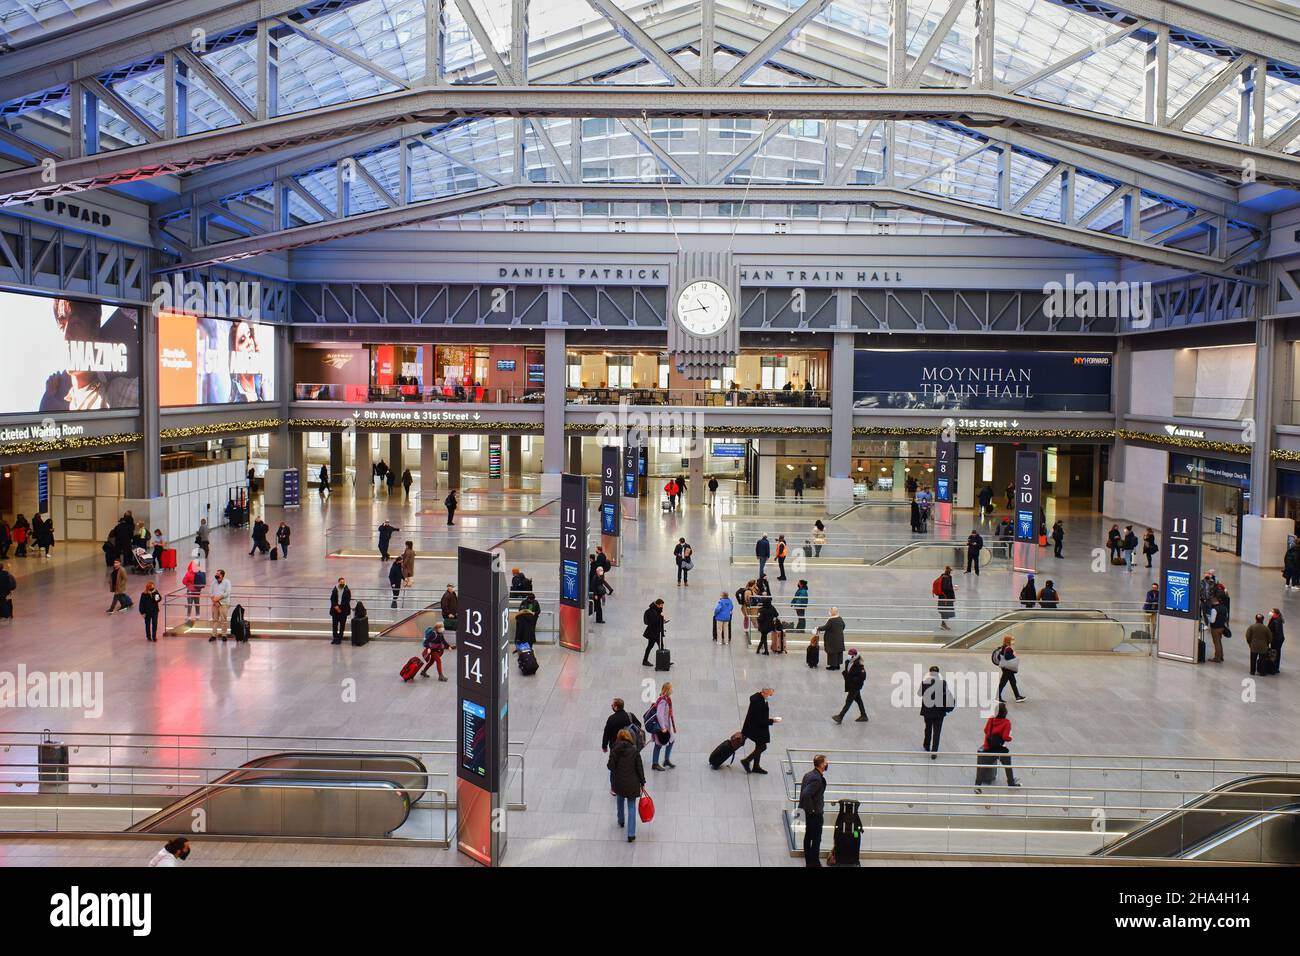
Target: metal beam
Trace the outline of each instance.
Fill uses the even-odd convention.
[[[648,130],[643,128],[634,121],[626,119],[619,119],[620,126],[625,130],[658,159],[670,172],[675,173],[683,183],[697,183],[697,177],[687,171],[675,157],[654,140],[653,134]]]
[[[801,6],[792,11],[766,38],[748,52],[717,84],[722,87],[739,86],[751,75],[763,66],[795,33],[821,12],[831,0],[804,0]]]
[[[537,202],[648,202],[789,204],[794,203],[880,205],[912,209],[925,214],[1070,245],[1097,253],[1148,262],[1181,270],[1242,279],[1214,258],[1198,253],[1154,245],[1087,229],[1017,215],[954,199],[884,186],[831,187],[814,185],[547,184],[514,184],[470,192],[359,215],[196,248],[178,267],[185,268],[234,260],[454,216],[463,215],[502,205],[521,205]]]
[[[941,89],[890,90],[807,87],[700,89],[592,85],[559,88],[471,86],[404,91],[200,133],[184,138],[67,160],[58,166],[59,182],[47,183],[38,165],[0,173],[0,204],[10,204],[132,181],[165,173],[186,172],[260,153],[393,128],[407,122],[438,123],[465,116],[582,117],[715,117],[930,120],[944,118],[970,126],[1010,127],[1050,137],[1103,147],[1236,180],[1247,158],[1254,163],[1258,181],[1286,186],[1300,185],[1300,156],[1276,153],[1261,148],[1178,131],[1154,128],[1144,123],[986,91]]]
[[[406,79],[384,68],[379,66],[362,54],[334,42],[304,24],[296,22],[286,17],[277,17],[275,21],[313,43],[322,47],[337,56],[367,71],[401,89],[410,89],[411,85]]]
[[[699,82],[624,11],[611,0],[587,0],[588,4],[611,24],[614,30],[678,86],[699,87]]]

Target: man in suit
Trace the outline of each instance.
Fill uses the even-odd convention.
[[[767,701],[774,693],[774,689],[767,687],[750,696],[748,710],[741,731],[744,737],[753,742],[754,748],[750,754],[741,760],[742,765],[747,773],[768,774],[760,765],[761,756],[770,741],[770,727],[782,719],[778,717],[771,717]]]
[[[824,795],[826,787],[825,772],[828,766],[827,758],[820,753],[813,757],[813,769],[802,777],[799,795],[799,808],[805,814],[805,830],[803,846],[806,867],[820,867],[820,847],[824,822]]]
[[[350,589],[346,584],[344,578],[340,577],[330,596],[330,602],[332,626],[332,644],[336,645],[341,644],[345,633],[347,620],[351,613],[351,594]]]
[[[930,755],[932,760],[937,759],[937,755],[944,718],[955,708],[955,700],[948,686],[941,676],[939,666],[930,666],[927,677],[921,681],[919,695],[921,700],[920,713],[924,721],[923,747]]]

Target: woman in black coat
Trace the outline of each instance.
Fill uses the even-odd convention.
[[[663,613],[664,599],[658,599],[646,609],[643,615],[644,628],[643,635],[647,639],[647,644],[642,663],[646,666],[654,666],[649,658],[652,651],[657,647],[662,648],[663,637],[667,620]]]
[[[952,578],[952,570],[950,566],[946,566],[939,580],[939,593],[937,597],[938,612],[941,619],[940,627],[944,630],[951,630],[948,620],[955,616],[954,606],[955,602],[955,589]]]
[[[530,606],[524,605],[517,611],[515,618],[515,631],[514,640],[516,644],[525,643],[531,644],[535,643],[537,616]]]
[[[756,650],[756,654],[768,655],[768,635],[779,625],[779,615],[772,601],[767,599],[760,606],[757,620],[760,639]]]
[[[643,761],[630,732],[625,726],[617,735],[607,762],[610,773],[611,788],[616,800],[617,822],[620,827],[626,825],[628,842],[634,842],[638,816],[636,802],[644,791],[646,781]]]
[[[740,761],[747,773],[767,774],[760,766],[761,756],[770,741],[770,727],[781,719],[771,717],[767,700],[775,691],[771,688],[764,688],[750,697],[748,710],[740,733],[754,744],[754,750]]]
[[[1272,673],[1276,674],[1280,672],[1280,657],[1282,646],[1285,640],[1284,627],[1284,619],[1279,609],[1273,608],[1267,623],[1271,636],[1270,648],[1272,652]]]
[[[150,642],[157,642],[157,624],[161,599],[161,594],[156,588],[153,582],[149,580],[140,596],[138,604],[139,612],[144,620],[146,640]]]

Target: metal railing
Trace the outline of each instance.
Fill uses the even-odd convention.
[[[1262,813],[1294,814],[1300,811],[1271,809],[1279,802],[1296,803],[1295,793],[1256,791],[1245,795],[1246,804],[1258,797],[1258,806],[1199,808],[1184,806],[1216,788],[1246,776],[1300,773],[1300,760],[1016,753],[1008,754],[1019,787],[1006,787],[999,781],[977,787],[974,779],[979,765],[975,755],[941,754],[936,761],[916,752],[788,749],[782,765],[787,800],[796,807],[800,780],[816,752],[826,756],[830,764],[826,794],[828,822],[834,819],[833,802],[842,799],[858,800],[864,825],[863,849],[912,852],[1071,856],[1092,853],[1171,810],[1241,816],[1244,820]],[[794,848],[802,834],[803,814],[786,812]],[[1006,774],[1002,764],[993,764],[999,774]],[[1179,851],[1190,848],[1179,840]]]
[[[1195,418],[1215,420],[1238,421],[1252,416],[1254,408],[1254,396],[1220,396],[1198,395],[1187,396],[1173,395],[1173,416],[1178,417]]]
[[[592,387],[566,388],[566,403],[570,405],[616,406],[621,403],[637,406],[661,406],[739,408],[802,408],[825,409],[830,408],[830,394],[829,390],[781,389],[748,389],[609,387]]]
[[[525,560],[536,551],[535,557],[550,557],[552,551],[558,556],[559,538],[559,516],[519,517],[496,516],[479,518],[469,515],[459,518],[455,527],[433,522],[415,525],[407,524],[395,530],[389,549],[390,560],[402,555],[406,541],[412,541],[418,562],[456,560],[459,547],[503,551],[506,561]],[[324,533],[325,556],[330,557],[364,558],[374,560],[379,556],[377,528],[358,526],[330,526]],[[516,559],[511,556],[511,550],[521,552]]]
[[[841,528],[826,528],[826,543],[819,548],[812,540],[813,531],[810,526],[797,533],[746,527],[740,536],[733,526],[728,539],[729,564],[758,564],[754,550],[760,535],[766,532],[773,554],[767,561],[768,567],[774,568],[777,534],[784,533],[790,554],[786,559],[787,574],[795,564],[797,573],[820,566],[866,566],[886,565],[935,569],[951,566],[956,569],[964,568],[967,550],[966,538],[941,538],[928,535],[905,536],[901,532],[889,534],[860,534]],[[980,560],[980,568],[1007,565],[1011,557],[1012,541],[986,537]]]
[[[330,591],[320,587],[269,586],[234,587],[225,609],[226,615],[237,605],[242,606],[255,638],[321,637],[331,634]],[[443,590],[402,588],[395,600],[389,587],[351,586],[353,605],[362,604],[366,606],[370,640],[420,640],[424,628],[443,620],[440,606]],[[208,635],[212,633],[211,600],[206,591],[191,596],[184,587],[164,593],[162,605],[162,630],[167,635]],[[553,611],[543,608],[537,622],[538,644],[551,644],[558,640],[558,628]],[[558,591],[541,593],[533,592],[539,602],[558,600]],[[512,615],[517,613],[518,595],[512,595]],[[416,618],[419,626],[402,624]],[[396,633],[384,634],[388,629],[396,629]]]
[[[321,383],[296,383],[294,393],[294,401],[346,402],[350,404],[373,403],[474,404],[543,403],[545,389],[538,387],[493,387],[478,385],[442,386],[399,385],[386,386]]]

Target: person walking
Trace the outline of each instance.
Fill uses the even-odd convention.
[[[604,623],[603,608],[607,595],[612,592],[607,583],[603,569],[598,565],[593,563],[589,577],[589,594],[592,610],[595,615],[595,623]]]
[[[678,493],[679,489],[677,483],[674,479],[670,478],[663,488],[665,495],[669,505],[668,509],[670,513],[676,511]]]
[[[784,566],[786,557],[788,556],[788,546],[786,541],[784,535],[778,535],[776,546],[776,559],[779,571],[777,580],[782,581],[787,580]]]
[[[319,490],[319,496],[323,501],[330,492],[330,483],[328,467],[322,464],[318,474]]]
[[[717,494],[719,487],[719,483],[716,476],[711,476],[707,486],[710,496],[710,501],[709,503],[711,508],[715,506]]]
[[[997,762],[1001,762],[1005,769],[1007,787],[1021,787],[1014,776],[1010,754],[1006,744],[1012,740],[1011,727],[1006,704],[1000,702],[995,716],[988,718],[983,730],[984,742],[981,751],[983,755],[994,755],[986,761],[996,767]],[[976,786],[975,793],[982,793],[982,786]],[[993,780],[997,774],[995,768]]]
[[[1055,587],[1053,580],[1049,579],[1046,583],[1045,587],[1039,592],[1039,606],[1043,609],[1057,609],[1060,602],[1060,597],[1059,593]]]
[[[920,703],[920,715],[924,721],[923,750],[929,753],[932,760],[937,759],[943,723],[946,716],[955,709],[955,698],[946,682],[942,677],[938,665],[931,665],[926,676],[922,681],[919,689]]]
[[[815,632],[821,639],[827,655],[827,670],[839,670],[845,649],[845,622],[839,614],[837,607],[832,607],[826,620]]]
[[[341,644],[345,633],[347,620],[351,613],[352,605],[352,597],[350,589],[345,582],[344,578],[340,576],[330,595],[330,601],[332,628],[332,644],[336,645]]]
[[[1210,608],[1207,621],[1213,646],[1213,656],[1207,660],[1213,663],[1224,662],[1222,642],[1227,626],[1227,610],[1216,593],[1210,596]]]
[[[1157,582],[1152,582],[1145,596],[1142,609],[1147,614],[1147,639],[1151,641],[1156,633],[1157,616],[1159,607],[1159,586]]]
[[[824,527],[821,521],[817,520],[814,526],[814,530],[812,540],[814,553],[814,557],[819,558],[823,547],[825,546],[827,538]]]
[[[656,719],[652,757],[652,771],[665,771],[676,767],[670,760],[677,733],[672,698],[672,682],[664,682],[659,695],[654,702]],[[663,763],[660,763],[661,749],[663,753]]]
[[[715,606],[713,614],[712,641],[716,643],[729,644],[731,637],[731,624],[734,611],[733,601],[726,591],[721,591],[719,599]]]
[[[1051,532],[1051,538],[1053,542],[1054,554],[1054,558],[1063,558],[1062,548],[1065,534],[1062,520],[1057,520],[1053,525]]]
[[[1280,673],[1280,662],[1282,646],[1285,642],[1284,625],[1284,620],[1283,616],[1278,608],[1273,608],[1267,622],[1271,637],[1270,648],[1272,655],[1272,674]]]
[[[7,560],[9,556],[8,552],[12,542],[12,532],[8,520],[0,515],[0,560]]]
[[[207,518],[202,518],[196,531],[195,542],[196,546],[202,550],[205,562],[208,559],[210,551],[210,532]]]
[[[1020,659],[1016,654],[1013,647],[1014,641],[1013,635],[1007,634],[1002,639],[1001,645],[993,651],[991,657],[992,661],[1000,670],[1000,677],[997,692],[997,699],[1001,701],[1004,688],[1009,684],[1013,692],[1016,702],[1026,702],[1027,698],[1020,693],[1017,682],[1017,675],[1020,664]]]
[[[161,594],[157,589],[153,581],[147,581],[139,599],[139,613],[143,616],[146,640],[152,642],[157,642],[157,625],[161,600]]]
[[[1034,576],[1031,572],[1027,577],[1026,583],[1019,592],[1018,598],[1023,608],[1030,609],[1036,607],[1038,595]]]
[[[796,476],[792,483],[792,487],[794,494],[794,498],[797,500],[802,499],[805,485],[802,475],[796,475]]]
[[[447,638],[444,625],[440,621],[434,625],[425,629],[422,645],[425,664],[419,675],[427,677],[431,668],[436,666],[439,682],[448,681],[443,672],[442,657],[446,651],[455,647]]]
[[[1127,572],[1131,573],[1134,569],[1134,555],[1139,544],[1139,540],[1131,525],[1127,525],[1121,543],[1122,556],[1125,564]]]
[[[828,768],[827,758],[821,754],[816,754],[813,758],[813,769],[804,775],[800,784],[798,807],[803,812],[805,825],[803,844],[803,853],[806,867],[821,867],[820,848],[824,824],[824,796],[826,788],[825,772]]]
[[[109,574],[109,580],[110,590],[113,596],[109,607],[106,613],[112,614],[119,609],[128,609],[133,603],[126,593],[127,581],[127,575],[120,560],[115,559]]]
[[[677,505],[684,508],[684,496],[687,490],[687,481],[685,475],[680,475],[675,479],[677,487]]]
[[[451,489],[444,500],[444,504],[447,511],[447,526],[454,526],[454,516],[459,504],[458,497],[456,489]]]
[[[36,548],[42,552],[44,558],[48,559],[55,542],[53,517],[43,518],[38,514],[34,520],[33,528]]]
[[[215,571],[212,588],[209,593],[211,604],[211,615],[212,633],[208,642],[214,642],[219,635],[223,643],[228,640],[229,615],[229,604],[232,588],[223,569]]]
[[[389,554],[392,536],[398,528],[385,519],[378,527],[378,543],[379,557],[381,561],[387,561],[391,558]]]
[[[13,620],[13,606],[11,596],[17,588],[17,581],[4,565],[0,562],[0,620]]]
[[[848,659],[843,670],[843,680],[846,697],[842,710],[832,717],[833,722],[840,725],[852,705],[856,704],[860,713],[855,722],[865,722],[869,720],[861,695],[866,679],[866,668],[856,649],[851,647],[848,651]]]
[[[1110,553],[1111,564],[1118,564],[1121,559],[1121,552],[1123,537],[1119,529],[1117,524],[1113,524],[1107,535],[1107,546]]]
[[[986,519],[992,512],[993,508],[993,499],[994,495],[993,490],[987,483],[981,489],[978,495],[981,517]]]
[[[260,516],[254,519],[250,535],[253,545],[249,553],[250,557],[256,553],[266,554],[271,550],[268,538],[270,529]]]
[[[647,642],[642,664],[646,666],[654,666],[650,659],[651,652],[658,648],[662,648],[666,624],[668,620],[663,614],[664,602],[663,598],[658,598],[648,606],[643,615],[644,630],[643,635]]]
[[[403,470],[401,482],[404,492],[404,496],[405,500],[409,500],[410,496],[410,492],[413,482],[413,477],[409,468]]]
[[[390,608],[395,609],[397,608],[403,580],[402,563],[400,558],[392,560],[388,574],[388,580],[392,593]]]
[[[1150,527],[1145,532],[1143,539],[1142,552],[1146,560],[1146,568],[1151,570],[1153,557],[1158,551],[1158,546],[1155,533]]]
[[[182,583],[186,591],[186,626],[192,626],[198,617],[200,606],[200,596],[206,584],[206,570],[197,558],[189,563],[182,578]]]
[[[976,575],[980,574],[980,554],[984,544],[982,537],[974,528],[966,541],[967,551],[966,569],[964,573],[969,574],[973,568]]]
[[[439,603],[443,623],[448,631],[458,631],[459,597],[453,584],[448,583]]]
[[[416,554],[411,540],[407,540],[402,554],[400,558],[402,568],[403,580],[403,586],[410,588],[413,584],[413,580],[416,563]]]
[[[1287,590],[1294,590],[1300,587],[1300,538],[1296,538],[1288,547],[1285,553],[1283,565],[1283,573]]]
[[[750,696],[748,709],[741,730],[742,735],[753,744],[753,751],[740,761],[746,773],[767,774],[767,771],[761,768],[761,757],[771,739],[771,726],[781,721],[781,717],[771,717],[768,700],[774,693],[774,688],[766,687]]]
[[[1005,496],[1006,506],[1010,511],[1014,506],[1014,484],[1009,481],[1004,490]],[[992,498],[992,491],[990,487],[990,503]]]
[[[765,656],[769,655],[768,639],[770,634],[779,627],[779,616],[770,598],[765,598],[758,609],[757,625],[760,635],[760,639],[756,649],[756,655],[760,654]]]
[[[168,841],[150,860],[147,866],[151,868],[169,868],[180,867],[190,855],[191,849],[189,841],[184,837],[177,837]]]
[[[921,523],[920,506],[914,497],[910,503],[910,529],[913,534],[917,534],[921,532]]]
[[[760,578],[764,573],[766,564],[771,554],[771,545],[766,534],[760,536],[755,547],[755,553],[758,563]]]
[[[607,719],[603,730],[601,746],[602,753],[607,753],[616,740],[619,731],[634,724],[639,726],[639,721],[627,710],[623,699],[616,697],[612,699],[610,707],[611,713]]]
[[[618,731],[607,761],[607,768],[610,772],[610,788],[616,800],[617,823],[620,828],[626,825],[627,842],[635,842],[638,813],[636,805],[640,796],[645,792],[646,779],[643,762],[631,732],[626,726]]]
[[[955,616],[955,586],[952,576],[952,570],[951,566],[946,566],[941,574],[932,584],[932,594],[937,598],[937,608],[940,619],[940,628],[944,630],[952,630],[947,622]]]
[[[751,579],[737,591],[737,599],[742,617],[742,623],[748,646],[750,632],[755,622],[757,598],[756,581]]]
[[[15,547],[15,558],[23,558],[27,557],[27,544],[30,534],[30,524],[23,514],[19,513],[15,518],[11,534]],[[110,546],[106,552],[109,557],[118,553],[116,541],[116,527],[109,535]]]
[[[684,537],[680,537],[673,551],[677,572],[677,586],[689,586],[689,573],[693,566],[692,556],[693,550]]]
[[[1270,672],[1265,662],[1268,657],[1272,641],[1272,634],[1268,627],[1262,614],[1255,614],[1253,623],[1246,629],[1245,640],[1249,650],[1250,674],[1266,676]]]
[[[809,591],[806,579],[800,579],[797,583],[796,589],[791,601],[791,605],[796,615],[795,630],[802,632],[806,631],[806,611],[809,601]]]
[[[155,528],[152,539],[152,553],[154,560],[154,567],[155,573],[160,573],[162,569],[161,565],[162,555],[166,548],[166,540],[160,528]]]
[[[526,643],[530,645],[535,643],[537,617],[540,607],[530,593],[522,600],[516,613],[514,623],[515,627],[513,641],[517,645]]]
[[[281,552],[281,558],[287,558],[288,553],[291,541],[291,531],[290,527],[285,521],[281,521],[276,532],[276,540]]]

